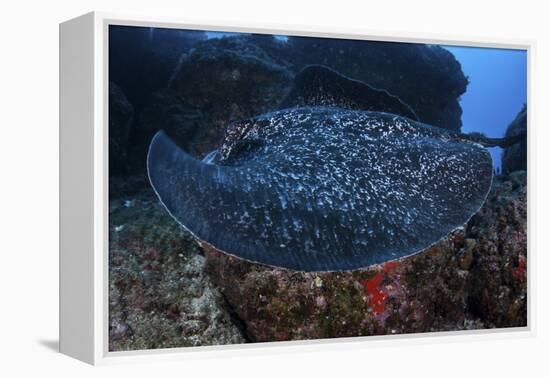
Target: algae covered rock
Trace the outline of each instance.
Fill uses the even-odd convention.
[[[496,181],[485,206],[465,227],[418,255],[404,259],[349,272],[305,273],[253,264],[218,252],[205,246],[209,273],[235,312],[245,324],[247,336],[253,341],[264,341],[344,337],[363,335],[410,333],[482,328],[526,326],[526,272],[526,187],[524,178],[516,177],[512,180]]]
[[[223,298],[204,272],[205,259],[190,235],[179,227],[163,209],[149,188],[136,194],[111,200],[109,213],[110,219],[109,236],[110,240],[109,263],[109,350],[114,351],[240,343],[246,341],[227,308]]]
[[[469,282],[467,301],[472,314],[480,318],[491,327],[509,327],[526,326],[527,318],[527,174],[523,171],[517,171],[504,178],[499,179],[494,185],[493,192],[478,215],[471,220],[469,227],[469,234],[478,240],[478,246],[474,250],[474,263],[471,269],[472,278]]]
[[[505,174],[520,170],[527,170],[527,139],[525,139],[520,142],[505,149],[504,150],[502,156],[502,172]],[[507,137],[515,136],[527,131],[527,108],[525,104],[521,110],[507,128],[505,135]]]

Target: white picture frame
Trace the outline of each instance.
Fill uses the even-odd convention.
[[[240,25],[232,23],[217,23],[92,12],[60,24],[60,352],[91,364],[103,364],[154,359],[180,359],[185,357],[223,356],[232,354],[251,353],[294,352],[295,347],[310,349],[325,347],[335,349],[349,347],[376,347],[388,342],[440,342],[472,340],[481,337],[493,339],[534,336],[535,330],[533,291],[535,256],[528,244],[528,325],[524,328],[514,328],[421,334],[318,340],[169,349],[115,352],[108,351],[108,93],[108,25],[125,25],[233,32],[250,32],[283,35],[291,35],[437,44],[522,49],[527,50],[528,68],[528,138],[532,138],[530,93],[532,55],[535,46],[533,41],[466,39],[451,36],[390,34],[342,28],[329,30],[317,28],[282,25]],[[531,156],[533,143],[529,142]],[[527,213],[531,220],[532,211]]]

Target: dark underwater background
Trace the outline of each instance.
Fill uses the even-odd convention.
[[[412,107],[422,122],[457,132],[479,132],[491,137],[513,136],[527,129],[527,52],[516,50],[251,34],[209,32],[124,26],[109,26],[109,287],[110,351],[250,342],[527,326],[527,206],[526,199],[527,141],[505,149],[491,148],[496,175],[491,192],[483,209],[461,230],[418,255],[406,259],[351,272],[325,273],[304,273],[266,267],[239,260],[201,246],[171,218],[158,201],[149,184],[145,164],[148,145],[153,135],[161,128],[189,153],[201,158],[220,145],[228,124],[274,110],[290,89],[294,76],[308,64],[323,64],[342,74],[393,94]]]

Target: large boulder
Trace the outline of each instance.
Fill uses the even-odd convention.
[[[145,148],[154,130],[163,129],[183,148],[194,155],[201,157],[215,148],[221,143],[226,127],[232,122],[245,119],[275,109],[289,91],[293,76],[287,68],[268,56],[255,42],[256,38],[251,36],[216,39],[201,43],[182,59],[169,87],[157,93],[140,118],[139,125]]]
[[[137,123],[138,131],[134,133],[128,152],[132,157],[128,161],[130,172],[143,172],[146,168],[146,157],[151,139],[158,130],[163,129],[186,150],[199,155],[199,151],[213,149],[212,145],[218,141],[216,133],[214,140],[210,140],[206,137],[201,139],[200,135],[215,131],[205,124],[207,117],[202,111],[179,100],[172,89],[164,89],[153,94],[150,104],[141,111]],[[206,147],[200,147],[206,142]]]
[[[349,77],[363,81],[374,87],[386,90],[399,97],[413,108],[421,121],[439,127],[460,132],[462,110],[458,102],[459,98],[466,90],[468,82],[459,63],[449,51],[439,46],[409,43],[397,43],[323,38],[289,37],[287,50],[295,71],[308,64],[324,64]]]
[[[254,341],[266,341],[342,337],[365,335],[425,332],[482,328],[527,326],[526,223],[526,175],[518,174],[505,181],[497,181],[484,207],[466,226],[418,255],[404,259],[349,272],[305,273],[258,265],[219,252],[205,246],[210,276],[246,326],[247,336]]]
[[[505,174],[520,170],[527,170],[527,138],[526,138],[520,142],[505,149],[504,150],[502,156],[502,172]],[[505,135],[507,137],[512,137],[527,131],[527,108],[525,104],[521,110],[517,115],[515,119],[508,125]]]

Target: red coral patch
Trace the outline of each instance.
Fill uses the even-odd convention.
[[[364,280],[362,283],[363,286],[370,298],[369,304],[372,309],[374,314],[377,315],[383,313],[385,310],[385,304],[388,296],[386,292],[381,288],[379,286],[382,281],[383,277],[382,273],[378,272],[373,278]]]

